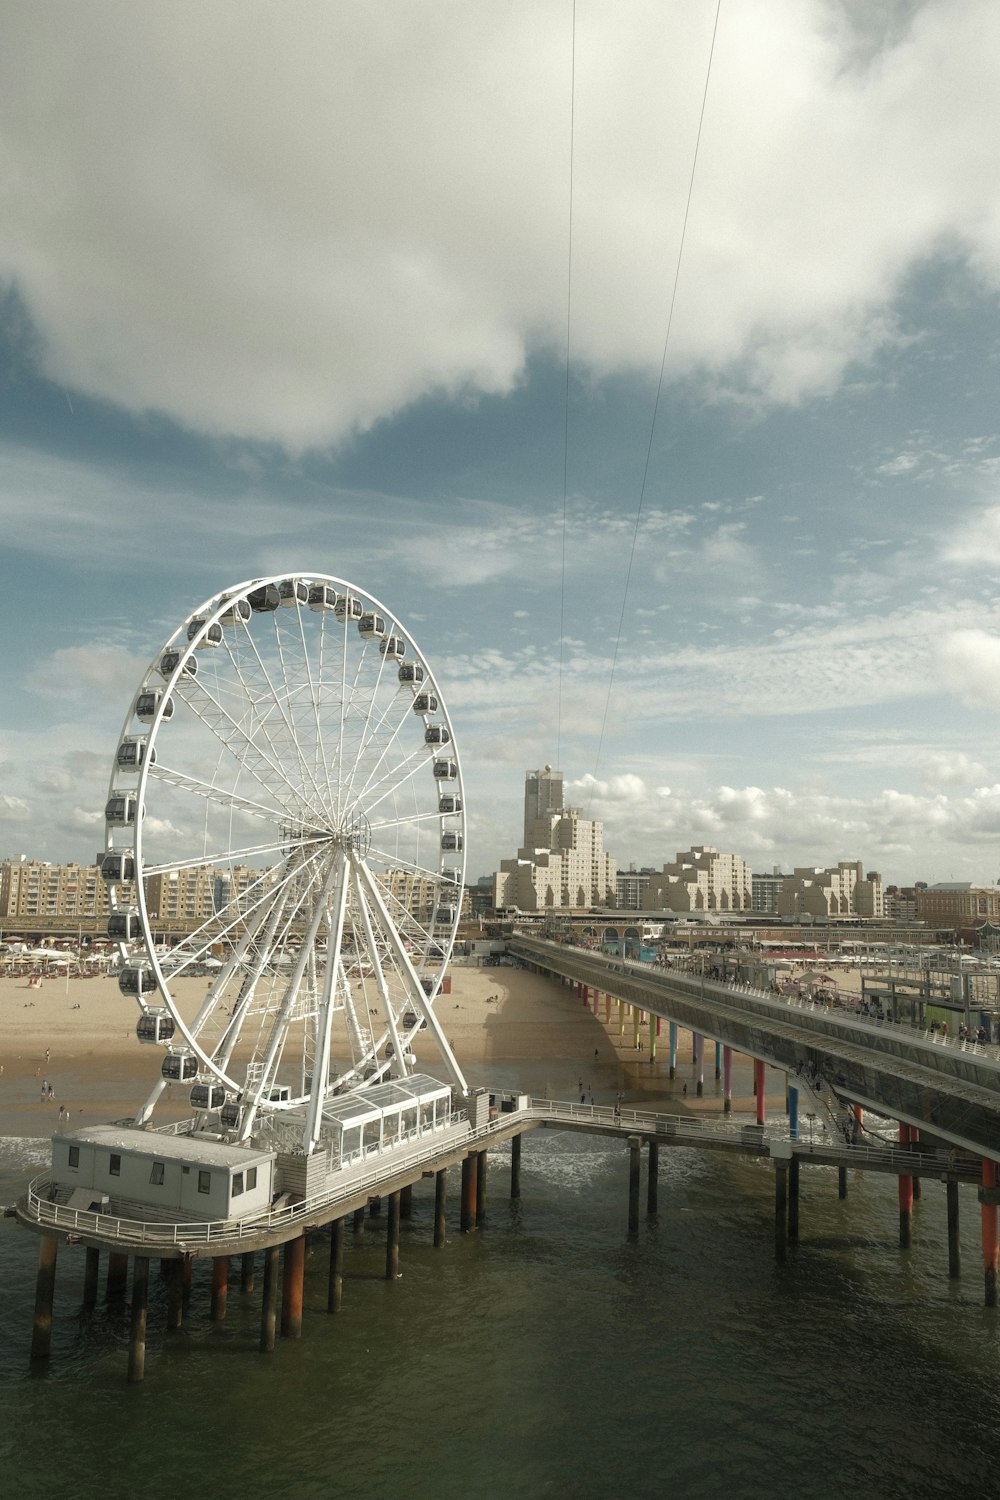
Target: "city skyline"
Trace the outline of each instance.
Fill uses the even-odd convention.
[[[104,800],[120,727],[148,660],[204,597],[247,578],[309,568],[358,583],[400,616],[438,676],[464,768],[471,880],[515,853],[526,768],[549,762],[564,771],[566,800],[600,822],[617,864],[658,865],[694,844],[738,851],[756,870],[861,860],[895,885],[1000,876],[1000,592],[996,589],[1000,215],[993,197],[993,58],[1000,43],[1000,12],[983,0],[904,0],[879,10],[838,0],[629,1],[607,13],[563,4],[384,6],[377,29],[346,6],[257,4],[252,28],[237,5],[71,3],[10,6],[0,67],[0,123],[10,166],[0,242],[0,504],[7,558],[0,679],[0,854],[85,861],[102,840]]]

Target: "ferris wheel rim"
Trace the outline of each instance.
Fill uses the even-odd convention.
[[[125,744],[134,725],[139,697],[150,690],[158,693],[155,711],[144,736],[144,749],[134,791],[136,806],[132,850],[134,873],[134,906],[141,928],[142,959],[154,977],[157,1000],[164,1005],[181,1037],[170,1045],[170,1051],[185,1051],[197,1058],[198,1076],[213,1075],[225,1089],[238,1089],[239,1083],[202,1043],[199,1032],[184,1018],[173,991],[178,975],[167,973],[156,943],[156,924],[163,925],[162,914],[150,911],[144,879],[150,872],[179,867],[180,861],[147,862],[143,831],[147,804],[164,772],[154,770],[157,746],[168,722],[167,705],[175,700],[190,673],[189,663],[224,616],[232,616],[254,591],[285,586],[330,586],[350,599],[359,598],[391,623],[392,634],[401,637],[415,664],[421,666],[425,689],[435,701],[434,719],[446,732],[447,755],[454,766],[452,809],[446,813],[426,813],[427,822],[442,827],[445,816],[458,838],[448,882],[457,896],[445,932],[436,931],[433,943],[428,939],[419,960],[423,969],[433,946],[441,976],[451,955],[461,914],[460,893],[464,885],[466,825],[462,769],[451,721],[435,675],[411,633],[392,611],[368,591],[339,576],[311,571],[277,573],[246,580],[211,596],[188,614],[149,662],[119,734],[119,747]],[[387,1056],[375,1068],[359,1066],[344,1071],[344,1079],[365,1082],[364,1073],[381,1079],[393,1070]],[[366,854],[395,824],[387,818],[369,827]],[[108,804],[121,787],[123,778],[119,764],[112,764]],[[444,885],[444,861],[440,860],[436,871],[414,865],[414,870]],[[293,810],[261,805],[257,810],[265,823]],[[128,842],[117,840],[109,824],[106,834],[106,852],[115,853]],[[288,831],[279,827],[277,838],[258,847],[257,854],[277,849]],[[360,798],[341,806],[341,815],[353,814]],[[123,963],[132,957],[132,943],[120,945]],[[163,664],[173,650],[177,655],[168,674],[163,673]],[[426,756],[414,760],[414,772],[426,766]],[[232,813],[238,800],[230,790],[227,801]],[[112,883],[111,908],[117,911],[116,886]],[[301,829],[305,825],[301,805],[295,813]],[[137,997],[144,1013],[149,1010],[141,990]],[[385,1043],[384,1034],[370,1051],[377,1053]],[[223,850],[224,862],[240,851]],[[301,620],[304,606],[301,602],[294,606]],[[300,1104],[309,1097],[305,1093],[292,1102]]]

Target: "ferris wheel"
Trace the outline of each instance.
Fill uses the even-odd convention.
[[[167,1085],[188,1086],[193,1108],[243,1141],[280,1117],[308,1153],[320,1139],[324,1102],[333,1094],[410,1075],[419,1032],[434,1039],[454,1088],[468,1090],[434,1010],[458,926],[464,882],[465,818],[461,771],[451,724],[432,671],[403,625],[373,597],[340,578],[299,574],[252,580],[216,594],[188,616],[153,658],[133,698],[117,745],[109,786],[102,871],[110,893],[109,935],[120,945],[119,989],[138,1003],[137,1038],[164,1049],[160,1079],[136,1120],[146,1122]]]

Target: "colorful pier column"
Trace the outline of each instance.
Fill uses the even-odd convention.
[[[223,1321],[226,1316],[228,1291],[229,1267],[229,1258],[225,1256],[215,1256],[212,1263],[212,1282],[210,1319],[214,1322]]]
[[[946,1180],[947,1221],[949,1278],[959,1278],[961,1269],[959,1226],[959,1197],[957,1180],[950,1178]]]
[[[633,1047],[638,1051],[640,1047],[640,1032],[642,1017],[642,1013],[638,1006],[634,1006],[632,1011],[633,1029]]]
[[[899,1175],[898,1182],[899,1225],[899,1243],[901,1248],[909,1248],[911,1237],[911,1222],[913,1198],[913,1182],[911,1174]],[[909,1142],[909,1126],[900,1121],[898,1129],[900,1145],[906,1147]]]
[[[255,1286],[255,1252],[245,1252],[240,1259],[240,1288],[241,1294],[248,1295],[253,1293]]]
[[[629,1151],[629,1191],[628,1232],[631,1237],[637,1236],[639,1225],[639,1197],[641,1154],[641,1137],[631,1135],[628,1139]]]
[[[108,1259],[106,1287],[106,1296],[108,1301],[119,1301],[124,1300],[127,1288],[128,1264],[128,1256],[119,1252],[109,1252]]]
[[[434,1248],[441,1248],[445,1245],[446,1235],[446,1169],[440,1169],[435,1172],[435,1199],[434,1222]]]
[[[511,1143],[511,1163],[510,1196],[511,1200],[519,1200],[521,1195],[520,1179],[522,1138],[520,1134],[513,1136]]]
[[[756,1103],[756,1123],[763,1125],[766,1121],[765,1076],[765,1062],[754,1059],[754,1072]]]
[[[479,1225],[484,1221],[486,1209],[487,1170],[487,1151],[484,1149],[477,1154],[478,1158],[476,1168],[476,1221]]]
[[[775,1174],[775,1193],[774,1230],[776,1259],[783,1260],[786,1254],[787,1239],[788,1169],[788,1160],[774,1158]]]
[[[620,998],[617,1002],[618,1008],[618,1032],[620,1040],[624,1037],[625,1025],[625,1004]]]
[[[277,1319],[276,1315],[279,1274],[279,1246],[271,1246],[264,1250],[264,1268],[262,1298],[262,1312],[260,1346],[261,1352],[271,1352],[275,1349]]]
[[[722,1075],[722,1045],[718,1040],[715,1045],[714,1073],[715,1081],[719,1081]]]
[[[675,1077],[677,1060],[677,1038],[678,1028],[676,1022],[670,1021],[668,1025],[669,1067],[669,1077],[672,1081]]]
[[[282,1337],[299,1338],[302,1332],[302,1318],[305,1254],[305,1236],[301,1234],[284,1243],[283,1254],[281,1331]]]
[[[50,1352],[58,1241],[54,1235],[45,1235],[40,1238],[34,1315],[30,1357],[33,1364],[38,1364],[48,1360]]]
[[[583,1006],[589,1006],[589,987],[584,984],[580,984],[580,993]]]
[[[727,1114],[732,1111],[732,1048],[726,1044],[723,1048],[723,1112]]]
[[[656,1215],[658,1203],[658,1145],[657,1141],[649,1140],[648,1145],[647,1203],[647,1215],[652,1216]]]
[[[798,1244],[799,1235],[800,1159],[793,1154],[789,1161],[788,1184],[788,1241],[792,1244]]]
[[[342,1305],[344,1243],[344,1220],[342,1216],[332,1222],[328,1280],[328,1293],[327,1309],[330,1314],[340,1313]]]
[[[460,1221],[461,1232],[468,1232],[476,1228],[477,1179],[478,1153],[474,1152],[462,1159],[462,1175]]]
[[[656,1055],[656,1041],[658,1033],[659,1021],[656,1016],[650,1013],[648,1018],[649,1026],[648,1047],[649,1051],[650,1061],[655,1061]]]
[[[128,1366],[128,1383],[133,1384],[140,1383],[144,1377],[144,1370],[147,1318],[149,1270],[149,1257],[135,1256],[133,1260],[133,1283],[130,1326]]]
[[[610,1024],[611,1016],[611,1009],[612,999],[611,995],[606,992],[604,997],[605,1003],[605,1024]]]
[[[695,1033],[693,1041],[693,1052],[696,1088],[696,1096],[700,1098],[704,1095],[704,1037],[699,1033]]]
[[[95,1247],[87,1247],[86,1252],[83,1298],[83,1306],[85,1310],[91,1309],[96,1305],[98,1294],[100,1251]],[[174,1262],[167,1263],[172,1267]]]
[[[980,1191],[981,1211],[981,1226],[985,1289],[985,1306],[995,1307],[997,1302],[998,1240],[998,1204],[1000,1197],[997,1186],[998,1178],[996,1161],[984,1158],[982,1162],[982,1186]]]
[[[799,1089],[789,1083],[787,1091],[789,1134],[792,1139],[798,1139],[799,1099]]]
[[[385,1278],[394,1281],[399,1275],[399,1237],[400,1215],[400,1195],[397,1191],[389,1194],[388,1203],[386,1249],[386,1263]]]

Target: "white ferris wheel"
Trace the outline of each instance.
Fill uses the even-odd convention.
[[[137,1039],[164,1048],[160,1079],[136,1119],[143,1124],[168,1084],[188,1086],[193,1108],[242,1140],[282,1116],[307,1153],[320,1141],[324,1102],[332,1095],[411,1074],[418,1032],[434,1038],[454,1088],[468,1091],[434,1010],[458,926],[464,882],[465,818],[461,771],[450,720],[432,672],[407,631],[377,600],[348,582],[316,573],[249,581],[212,596],[183,622],[153,659],[132,699],[115,752],[106,807],[106,850],[101,868],[110,890],[109,935],[120,944],[120,990],[138,1002]]]

